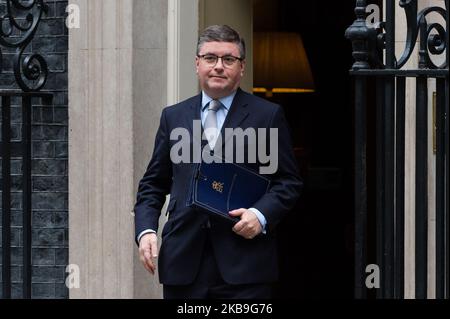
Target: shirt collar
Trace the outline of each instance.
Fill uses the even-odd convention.
[[[230,108],[237,91],[234,91],[233,93],[228,96],[219,99],[219,100],[226,109],[228,112]],[[207,95],[203,90],[202,92],[202,112],[203,112],[210,101],[213,100],[212,98]]]

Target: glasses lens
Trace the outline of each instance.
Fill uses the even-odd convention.
[[[203,57],[204,61],[208,64],[216,64],[216,63],[218,59],[218,57],[214,55],[206,55],[204,56]]]
[[[228,66],[232,66],[236,61],[237,59],[235,57],[231,56],[224,56],[222,59],[223,63]]]
[[[200,57],[205,61],[205,63],[212,66],[215,65],[218,61],[219,57],[215,55],[211,54],[207,54]],[[233,56],[230,55],[221,57],[223,65],[227,67],[232,67],[238,59],[239,58],[237,58]]]

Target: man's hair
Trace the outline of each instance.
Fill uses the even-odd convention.
[[[213,25],[206,28],[200,35],[198,40],[197,51],[197,55],[198,55],[203,44],[207,42],[229,42],[237,44],[239,48],[240,54],[240,58],[245,59],[245,42],[243,38],[239,34],[239,33],[227,25]]]

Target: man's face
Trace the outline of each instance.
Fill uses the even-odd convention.
[[[224,97],[229,95],[239,87],[241,79],[243,75],[245,65],[245,61],[241,61],[237,60],[232,66],[224,66],[222,59],[218,59],[217,63],[212,66],[207,64],[202,58],[196,57],[196,68],[201,88],[212,98],[216,99]],[[237,44],[228,42],[205,42],[202,46],[199,52],[200,56],[207,54],[212,54],[220,57],[229,55],[240,58],[239,48]]]

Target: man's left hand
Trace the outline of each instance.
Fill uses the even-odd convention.
[[[234,210],[230,211],[229,214],[234,217],[240,217],[240,221],[234,225],[233,230],[235,233],[247,239],[251,239],[253,238],[262,232],[262,227],[256,215],[253,211],[247,209],[241,208]]]

